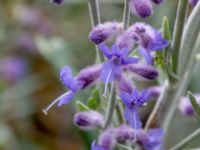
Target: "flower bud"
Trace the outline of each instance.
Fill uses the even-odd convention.
[[[113,150],[115,148],[116,142],[116,130],[112,128],[108,128],[108,129],[101,133],[100,137],[99,138],[99,143],[98,141],[99,145],[100,145],[106,149],[104,150]]]
[[[158,73],[158,72],[155,67],[154,67],[150,65],[134,64],[130,64],[132,65],[129,65],[126,67],[128,71],[130,71],[134,73],[140,77],[145,78],[143,79],[153,80],[157,78],[159,74]]]
[[[148,17],[153,14],[153,6],[150,0],[129,0],[129,5],[131,12],[135,15],[139,17],[144,18]]]
[[[60,4],[61,4],[65,1],[63,0],[51,0],[51,3]]]
[[[195,111],[188,97],[182,97],[179,104],[179,108],[182,114],[189,116],[195,115],[194,114]],[[198,104],[200,105],[200,95],[194,95],[196,99]]]
[[[150,0],[154,3],[157,4],[161,4],[164,0]]]
[[[151,86],[153,87],[149,87],[148,90],[151,98],[153,99],[157,99],[160,95],[164,88],[163,86]]]
[[[134,140],[134,135],[136,134],[135,130],[131,127],[126,125],[123,125],[121,126],[117,129],[116,136],[117,141],[121,143],[125,142],[126,140],[130,140],[130,141]]]
[[[99,113],[95,111],[91,111],[87,112],[81,112],[77,113],[74,117],[74,123],[82,129],[85,130],[93,130],[97,128],[101,128],[102,127],[104,122],[103,120],[103,116]]]
[[[97,25],[97,26],[93,28],[94,29],[90,32],[89,37],[89,39],[95,44],[99,44],[103,42],[108,39],[110,39],[118,34],[122,31],[122,24],[117,22],[105,22],[107,23]]]
[[[133,83],[131,82],[133,81],[129,81],[124,78],[126,77],[121,76],[121,77],[117,79],[118,83],[117,81],[118,85],[117,87],[120,89],[118,89],[121,93],[121,91],[131,94],[133,90],[135,87]]]
[[[193,7],[196,5],[199,0],[189,0],[190,5]]]

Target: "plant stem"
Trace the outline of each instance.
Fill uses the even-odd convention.
[[[103,128],[105,129],[110,126],[110,124],[112,120],[113,113],[115,108],[116,96],[115,90],[114,83],[112,83],[111,88],[111,93],[109,99],[109,104],[107,110],[105,121],[104,127]]]
[[[118,104],[117,102],[116,106],[116,110],[118,118],[120,124],[125,124],[126,122],[123,115],[122,107],[119,102]]]
[[[88,3],[91,20],[92,26],[93,27],[97,25],[101,22],[100,19],[99,3],[99,0],[88,0]]]
[[[175,94],[175,92],[176,86],[172,85],[169,84],[168,80],[166,80],[164,84],[164,89],[159,98],[152,112],[149,117],[145,126],[145,130],[148,130],[150,128],[155,128],[161,126],[162,123],[168,111],[169,106],[171,106],[172,100]]]
[[[200,128],[199,128],[196,130],[187,137],[181,141],[176,145],[173,147],[169,149],[171,150],[177,150],[185,148],[183,147],[185,146],[191,142],[193,140],[200,135]]]
[[[167,113],[167,115],[164,119],[162,125],[162,126],[166,133],[167,133],[168,129],[173,117],[173,115],[176,109],[180,98],[183,94],[184,93],[189,82],[190,81],[191,73],[193,70],[195,66],[196,62],[196,54],[198,53],[200,45],[200,35],[199,33],[199,37],[197,41],[198,41],[195,46],[195,48],[192,52],[191,56],[189,60],[187,60],[188,64],[185,70],[183,77],[178,80],[182,81],[178,85],[176,94],[173,100],[172,101],[170,108]]]
[[[124,30],[128,28],[130,19],[130,11],[128,1],[130,0],[124,0],[124,11],[123,18]]]
[[[177,14],[175,22],[175,26],[173,31],[174,31],[173,35],[172,44],[172,55],[173,71],[176,75],[177,71],[178,63],[180,49],[181,41],[182,36],[185,22],[187,13],[188,4],[188,0],[179,0],[179,2]]]
[[[178,72],[179,78],[183,77],[184,73],[186,70],[188,64],[188,60],[192,59],[191,58],[192,51],[194,48],[196,41],[198,37],[200,26],[200,0],[194,8],[189,18],[184,30],[181,45],[181,52],[179,56],[176,57],[179,57],[179,65]]]
[[[94,27],[100,23],[101,21],[100,17],[99,4],[99,0],[88,0],[89,11],[91,20],[92,27]],[[97,46],[95,46],[96,54],[95,62],[98,63],[100,63],[101,62],[101,58],[100,53]]]

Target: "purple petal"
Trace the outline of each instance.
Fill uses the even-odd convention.
[[[128,121],[129,125],[135,129],[141,129],[142,124],[139,118],[139,115],[137,109],[131,109],[127,107],[125,109],[124,115],[126,120]]]
[[[112,52],[111,52],[109,47],[107,47],[104,43],[100,43],[102,44],[99,44],[99,48],[108,59],[110,59],[112,56]]]
[[[138,58],[134,57],[128,57],[124,59],[122,59],[122,64],[125,65],[136,63],[138,63]]]
[[[104,147],[96,144],[96,141],[93,141],[92,143],[91,150],[105,150]]]
[[[145,49],[140,47],[139,50],[139,54],[145,58],[146,62],[150,65],[154,64],[153,63],[153,58],[148,50]]]
[[[120,96],[124,104],[128,107],[129,107],[131,103],[132,97],[129,93],[123,92],[120,94]]]
[[[70,67],[66,66],[62,68],[60,72],[60,79],[66,87],[70,89],[74,89],[75,83],[74,79],[72,75],[72,71]]]
[[[120,66],[113,61],[112,60],[107,62],[103,65],[103,66],[101,74],[101,78],[103,82],[104,81],[106,83],[108,82],[109,83],[113,81],[116,77],[120,76],[121,72],[121,70]]]
[[[58,107],[63,106],[61,105],[68,104],[70,101],[71,103],[71,101],[74,97],[75,96],[75,92],[71,91],[68,92],[64,95],[63,96],[60,100],[58,104]]]
[[[167,40],[163,39],[162,34],[161,36],[161,32],[160,34],[157,30],[154,30],[155,38],[152,42],[149,43],[148,48],[150,50],[155,50],[153,51],[161,50],[165,48],[169,45],[169,42]]]

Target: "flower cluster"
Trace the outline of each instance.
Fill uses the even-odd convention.
[[[105,118],[100,113],[93,110],[77,113],[74,118],[74,123],[82,129],[85,130],[103,129],[103,131],[97,140],[92,143],[92,150],[113,150],[117,142],[123,142],[128,140],[139,145],[144,148],[151,149],[161,145],[161,138],[164,133],[157,129],[146,131],[142,130],[142,122],[139,115],[139,109],[147,104],[150,99],[159,97],[162,87],[153,87],[139,91],[131,79],[131,77],[142,80],[155,80],[159,75],[157,70],[154,66],[152,53],[157,50],[161,50],[168,46],[168,42],[164,39],[159,31],[148,25],[143,23],[135,23],[126,30],[123,30],[121,23],[113,22],[106,22],[106,23],[98,25],[92,29],[89,35],[90,40],[95,44],[98,45],[99,50],[103,53],[105,60],[103,63],[85,68],[75,77],[73,77],[71,68],[67,66],[62,69],[60,73],[60,78],[62,82],[69,90],[65,93],[54,100],[43,112],[47,114],[48,110],[55,104],[58,103],[58,107],[68,103],[73,99],[77,92],[93,85],[98,81],[102,81],[105,85],[103,96],[107,97],[109,86],[108,86],[111,82],[117,90],[117,94],[122,101],[121,101],[124,106],[124,117],[128,125],[124,125],[117,128],[112,128],[110,127],[105,129]],[[131,52],[138,50],[139,55],[143,56],[146,61],[146,63],[139,59],[137,52],[134,56]],[[112,44],[111,48],[107,45],[114,40],[114,44]]]
[[[72,100],[79,91],[94,85],[99,82],[103,82],[105,85],[103,95],[107,100],[109,92],[110,87],[109,84],[113,85],[116,96],[114,98],[115,102],[113,108],[115,105],[123,105],[122,117],[126,120],[124,123],[118,124],[113,127],[114,124],[107,124],[107,119],[112,119],[112,114],[110,118],[104,118],[102,114],[105,111],[101,103],[99,111],[89,108],[84,111],[76,113],[74,117],[74,124],[83,130],[100,130],[101,132],[97,140],[94,140],[91,146],[91,150],[112,150],[116,147],[117,143],[124,144],[128,141],[132,146],[137,145],[143,148],[143,149],[152,150],[156,148],[161,147],[163,135],[164,134],[162,129],[151,129],[147,131],[142,129],[142,121],[139,114],[139,109],[145,106],[150,99],[157,99],[163,89],[162,87],[152,87],[144,89],[139,89],[134,82],[136,80],[141,80],[145,81],[150,80],[155,80],[159,74],[154,65],[154,52],[162,50],[168,46],[169,42],[163,38],[160,32],[156,29],[144,23],[135,23],[126,29],[123,28],[123,23],[112,21],[114,22],[107,22],[100,24],[93,28],[89,34],[90,41],[94,43],[103,55],[105,61],[95,65],[82,69],[79,74],[73,77],[71,67],[65,66],[60,73],[60,78],[62,82],[68,89],[68,91],[57,98],[45,109],[42,111],[46,114],[51,107],[56,103],[60,106],[67,104]],[[153,12],[153,3],[157,4],[161,4],[164,0],[129,0],[129,6],[134,14],[143,18],[150,16]],[[54,0],[53,3],[61,3],[64,1],[58,1]]]

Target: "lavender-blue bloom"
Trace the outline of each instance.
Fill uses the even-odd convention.
[[[144,57],[148,63],[148,64],[152,64],[153,62],[151,61],[153,61],[152,57],[150,53],[152,51],[156,51],[161,50],[167,47],[169,43],[167,40],[163,39],[163,38],[160,32],[148,25],[143,23],[136,23],[126,31],[137,35],[138,39],[137,43],[138,43],[140,47],[139,46],[139,51],[142,56],[144,56]]]
[[[11,56],[0,60],[0,76],[1,76],[7,80],[10,81],[15,81],[19,79],[24,76],[27,72],[28,68],[26,61],[24,59],[17,57]]]
[[[46,114],[47,114],[47,112],[52,106],[58,102],[58,106],[62,106],[63,104],[67,104],[73,99],[75,95],[79,90],[84,89],[89,86],[93,83],[99,78],[102,67],[101,65],[94,65],[96,66],[91,66],[86,68],[81,71],[80,72],[75,78],[73,78],[71,68],[67,66],[62,69],[60,73],[60,78],[63,83],[69,90],[69,91],[60,96],[53,101],[47,108],[42,111]]]
[[[106,58],[107,56],[108,60],[108,61],[104,63],[101,74],[101,78],[104,83],[105,81],[105,90],[104,95],[106,95],[107,89],[107,85],[115,79],[120,77],[121,76],[122,68],[120,67],[130,64],[139,62],[138,61],[138,59],[133,57],[128,57],[129,52],[127,48],[120,49],[117,45],[114,44],[112,47],[111,51],[109,47],[108,47],[103,43],[99,45],[100,50],[102,51]]]
[[[125,118],[128,122],[130,126],[131,126],[135,129],[140,129],[142,125],[142,124],[140,120],[138,112],[138,108],[139,108],[145,105],[149,98],[149,92],[147,90],[143,90],[140,92],[136,90],[134,90],[131,95],[129,93],[123,92],[120,95],[121,98],[126,107],[125,106],[125,110],[124,114]]]
[[[130,9],[133,14],[142,18],[144,18],[148,17],[153,14],[153,6],[150,0],[129,0],[129,5]]]
[[[96,144],[96,141],[93,141],[91,146],[91,150],[105,150],[107,149],[103,146]]]
[[[61,4],[65,1],[63,0],[52,0],[49,2],[57,4]]]
[[[190,5],[194,7],[198,2],[200,0],[189,0],[189,3],[192,4]]]
[[[140,135],[139,133],[137,137],[138,137],[138,142],[141,146],[147,150],[154,150],[161,147],[163,143],[163,139],[164,133],[163,129],[152,129],[148,130],[145,134],[143,130]]]
[[[127,80],[124,76],[121,76],[121,77],[117,79],[117,85],[119,93],[122,91],[127,93],[131,94],[133,90],[135,87],[132,81],[131,80]]]

